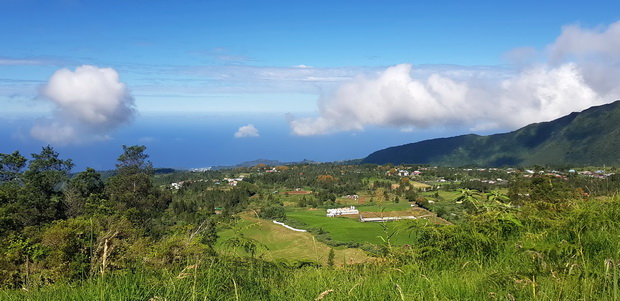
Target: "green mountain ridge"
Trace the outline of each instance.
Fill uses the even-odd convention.
[[[480,166],[555,165],[573,164],[578,165],[620,165],[620,113],[620,100],[608,104],[592,107],[581,112],[575,112],[552,121],[531,124],[512,132],[483,136],[472,134],[427,140],[388,148],[377,151],[364,158],[361,163],[391,164],[428,164],[448,166],[462,166],[469,165]]]

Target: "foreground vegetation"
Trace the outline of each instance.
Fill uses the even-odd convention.
[[[387,300],[618,300],[620,267],[620,198],[616,196],[620,180],[610,173],[588,174],[579,172],[514,169],[448,169],[412,166],[342,165],[333,164],[266,166],[194,173],[184,172],[155,173],[142,146],[124,147],[115,171],[107,179],[91,168],[73,175],[72,164],[48,146],[28,160],[17,152],[0,156],[0,300]],[[325,216],[325,209],[355,204],[361,212],[400,212],[422,207],[432,211],[428,217],[396,222],[360,223],[354,218]],[[272,223],[277,220],[309,232],[296,232]]]

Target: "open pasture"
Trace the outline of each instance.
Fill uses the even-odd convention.
[[[297,232],[286,228],[271,221],[257,218],[245,213],[236,226],[236,230],[228,229],[219,233],[220,237],[219,241],[223,242],[236,235],[235,231],[242,234],[246,237],[254,239],[265,247],[258,247],[257,255],[269,261],[282,260],[297,261],[313,261],[326,265],[330,246],[318,241],[309,232]],[[334,261],[335,265],[343,265],[345,259],[348,264],[364,262],[370,259],[361,249],[334,249],[335,253]],[[218,247],[223,252],[230,252],[230,249],[225,248],[221,242]]]
[[[330,234],[332,239],[336,241],[345,242],[384,244],[384,239],[396,232],[390,239],[391,244],[396,245],[403,245],[411,242],[410,233],[407,229],[410,222],[405,221],[385,222],[387,223],[368,222],[364,223],[360,222],[355,218],[341,217],[326,217],[326,213],[324,209],[317,210],[295,210],[287,211],[287,218],[301,222],[313,228],[321,228]],[[363,212],[367,206],[358,207]]]

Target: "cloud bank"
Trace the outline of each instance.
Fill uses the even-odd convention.
[[[304,136],[327,134],[342,131],[359,131],[368,126],[386,126],[400,128],[405,131],[435,127],[468,126],[472,131],[494,129],[513,129],[535,122],[551,120],[573,112],[619,99],[620,89],[617,84],[620,79],[620,29],[620,20],[606,28],[584,29],[576,25],[564,27],[561,35],[547,49],[547,63],[532,63],[536,52],[526,48],[511,52],[511,57],[515,60],[514,72],[505,72],[500,77],[483,69],[457,70],[439,70],[430,74],[417,71],[409,64],[402,64],[390,67],[373,77],[362,76],[342,85],[332,93],[321,97],[318,102],[318,117],[289,118],[289,123],[294,134]]]
[[[234,137],[239,138],[255,137],[259,137],[259,133],[257,129],[255,128],[253,124],[247,124],[249,125],[241,126],[238,130],[234,135]]]
[[[119,75],[113,68],[101,68],[84,64],[73,71],[66,69],[60,69],[54,73],[40,91],[41,97],[52,102],[57,107],[51,118],[37,122],[32,128],[30,133],[34,138],[45,142],[59,144],[67,144],[110,139],[110,133],[120,126],[132,122],[135,112],[134,100],[124,83],[120,82]]]

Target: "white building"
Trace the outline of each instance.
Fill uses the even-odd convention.
[[[327,209],[327,217],[332,217],[349,214],[359,214],[359,211],[353,206],[349,206],[351,207],[337,208],[331,209]]]

